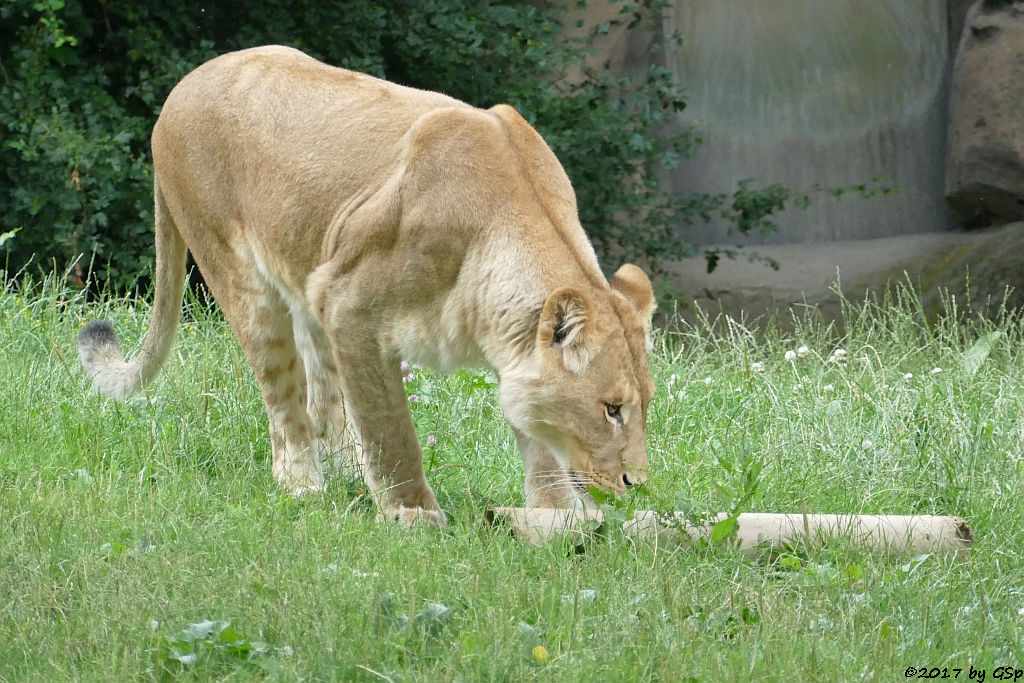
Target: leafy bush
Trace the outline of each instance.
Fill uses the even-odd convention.
[[[258,44],[290,43],[320,59],[417,87],[442,91],[482,107],[504,101],[518,108],[542,133],[562,161],[577,190],[582,222],[607,264],[628,257],[656,270],[661,262],[696,253],[679,238],[679,226],[715,213],[743,217],[736,223],[741,232],[770,224],[763,219],[788,201],[786,190],[771,187],[765,195],[742,187],[736,196],[669,197],[661,191],[657,172],[690,152],[697,141],[688,130],[672,136],[658,135],[685,103],[668,70],[656,65],[637,79],[587,67],[588,44],[562,35],[562,11],[552,4],[465,0],[294,2],[287,5],[261,0],[193,4],[92,2],[88,0],[5,0],[0,7],[0,232],[25,228],[6,245],[9,273],[34,260],[45,269],[66,267],[82,252],[86,256],[71,273],[80,281],[85,266],[94,261],[97,276],[122,289],[147,276],[153,255],[149,134],[166,93],[192,68],[217,54]],[[641,8],[624,2],[622,11],[637,22]],[[570,69],[582,75],[571,80],[562,78]]]

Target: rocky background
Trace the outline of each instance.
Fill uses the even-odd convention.
[[[963,297],[970,285],[970,305],[979,310],[1007,296],[1011,306],[1024,305],[1024,0],[760,0],[675,0],[644,30],[627,30],[631,16],[619,14],[620,4],[572,10],[585,26],[607,25],[596,59],[624,72],[639,72],[655,61],[672,69],[687,89],[688,103],[681,124],[699,126],[704,142],[695,158],[682,164],[668,180],[675,189],[731,193],[741,179],[754,178],[759,185],[778,183],[795,190],[849,186],[882,176],[900,188],[895,196],[829,198],[825,193],[813,197],[810,208],[781,214],[776,233],[739,238],[716,222],[680,233],[682,238],[703,245],[745,245],[741,253],[767,256],[780,264],[777,272],[743,257],[723,262],[710,275],[699,258],[678,264],[672,283],[679,297],[715,311],[751,316],[811,304],[831,318],[840,310],[836,284],[852,300],[896,280],[919,287],[931,315],[941,309],[942,292]]]

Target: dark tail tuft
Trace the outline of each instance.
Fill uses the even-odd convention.
[[[78,337],[78,343],[80,348],[100,348],[109,346],[113,346],[119,349],[118,339],[111,323],[104,320],[93,320],[80,330]]]

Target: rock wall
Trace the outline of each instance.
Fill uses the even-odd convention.
[[[684,120],[701,128],[704,140],[696,158],[683,164],[671,179],[674,190],[731,193],[740,179],[751,178],[763,184],[778,183],[797,190],[818,185],[833,187],[861,183],[881,174],[901,186],[897,195],[869,199],[814,197],[809,211],[790,210],[779,219],[779,232],[762,239],[746,239],[746,243],[792,243],[880,237],[953,228],[953,222],[943,195],[949,50],[947,5],[935,0],[836,0],[826,3],[814,0],[676,0],[665,17],[665,32],[678,31],[683,45],[669,52],[669,62],[690,93]],[[700,243],[734,242],[725,224],[713,224],[684,230],[682,237]]]

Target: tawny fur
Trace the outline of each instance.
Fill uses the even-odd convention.
[[[227,54],[200,66],[171,91],[153,132],[157,265],[153,319],[139,356],[125,363],[111,326],[92,322],[80,335],[80,357],[98,390],[121,399],[153,380],[168,355],[179,318],[186,252],[190,250],[253,367],[268,413],[275,478],[294,491],[321,489],[324,459],[361,471],[384,517],[442,525],[446,520],[424,475],[421,453],[402,386],[399,361],[404,358],[440,369],[485,365],[498,371],[500,400],[524,456],[527,506],[591,505],[587,485],[617,491],[646,479],[645,416],[653,391],[646,356],[654,298],[648,278],[636,266],[624,265],[608,284],[579,223],[574,192],[562,168],[540,136],[508,105],[481,110],[439,94],[411,89],[320,63],[288,47],[263,47]]]

